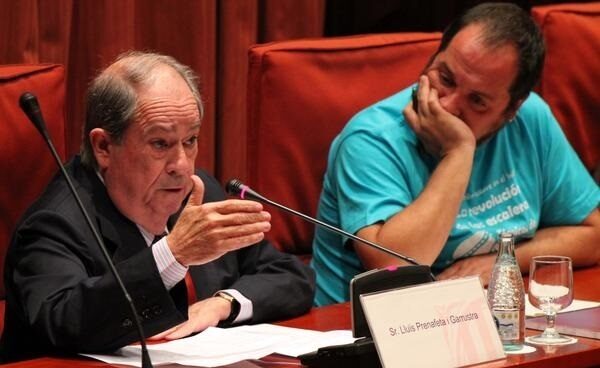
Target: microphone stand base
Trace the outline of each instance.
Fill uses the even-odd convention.
[[[357,340],[353,343],[341,345],[334,345],[320,348],[316,351],[298,356],[301,363],[310,368],[380,368],[382,367],[372,338],[362,338]]]

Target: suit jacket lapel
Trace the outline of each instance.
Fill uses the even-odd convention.
[[[95,204],[96,210],[96,220],[98,225],[98,229],[108,251],[115,263],[128,258],[144,249],[147,245],[137,226],[131,221],[119,212],[110,199],[104,185],[97,176],[96,173],[84,169],[86,180],[90,187],[92,195],[92,200]]]

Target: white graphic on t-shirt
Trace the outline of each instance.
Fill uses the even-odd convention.
[[[477,254],[483,254],[491,252],[492,249],[496,243],[495,238],[485,231],[476,231],[473,235],[462,242],[460,244],[456,249],[453,255],[455,259],[460,258],[471,256]]]
[[[452,255],[453,260],[474,255],[492,252],[495,246],[497,233],[501,231],[510,231],[516,235],[529,233],[535,230],[538,224],[532,217],[525,214],[530,211],[530,206],[515,178],[515,171],[510,171],[503,174],[498,178],[479,188],[466,194],[463,206],[458,214],[455,229],[459,237],[455,239],[460,242],[455,249]],[[467,237],[461,242],[460,237]]]

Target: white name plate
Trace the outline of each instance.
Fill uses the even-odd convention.
[[[478,277],[470,277],[460,279],[436,282],[388,291],[360,295],[361,303],[383,367],[459,367],[504,358],[505,353]]]

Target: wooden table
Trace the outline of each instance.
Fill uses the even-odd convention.
[[[510,355],[505,359],[474,366],[479,368],[484,367],[495,368],[502,367],[551,368],[564,367],[572,368],[593,367],[600,367],[600,340],[578,337],[577,344],[544,349],[540,347],[533,353],[521,355]],[[308,313],[300,317],[277,323],[284,326],[305,328],[325,331],[329,330],[350,328],[350,306],[348,302],[319,308],[314,308]],[[600,266],[577,270],[574,272],[575,298],[579,299],[600,301]],[[97,361],[84,358],[58,358],[45,357],[6,365],[4,367],[36,367],[40,368],[69,367],[128,367],[120,365],[111,365]],[[226,366],[230,368],[280,368],[299,367],[298,359],[272,355],[259,360],[246,361]],[[600,321],[600,308],[573,312],[573,317],[588,320]],[[179,365],[164,365],[160,367],[180,368],[185,366]],[[527,330],[527,335],[539,334],[539,331]],[[560,315],[557,319],[557,324],[560,324]]]

